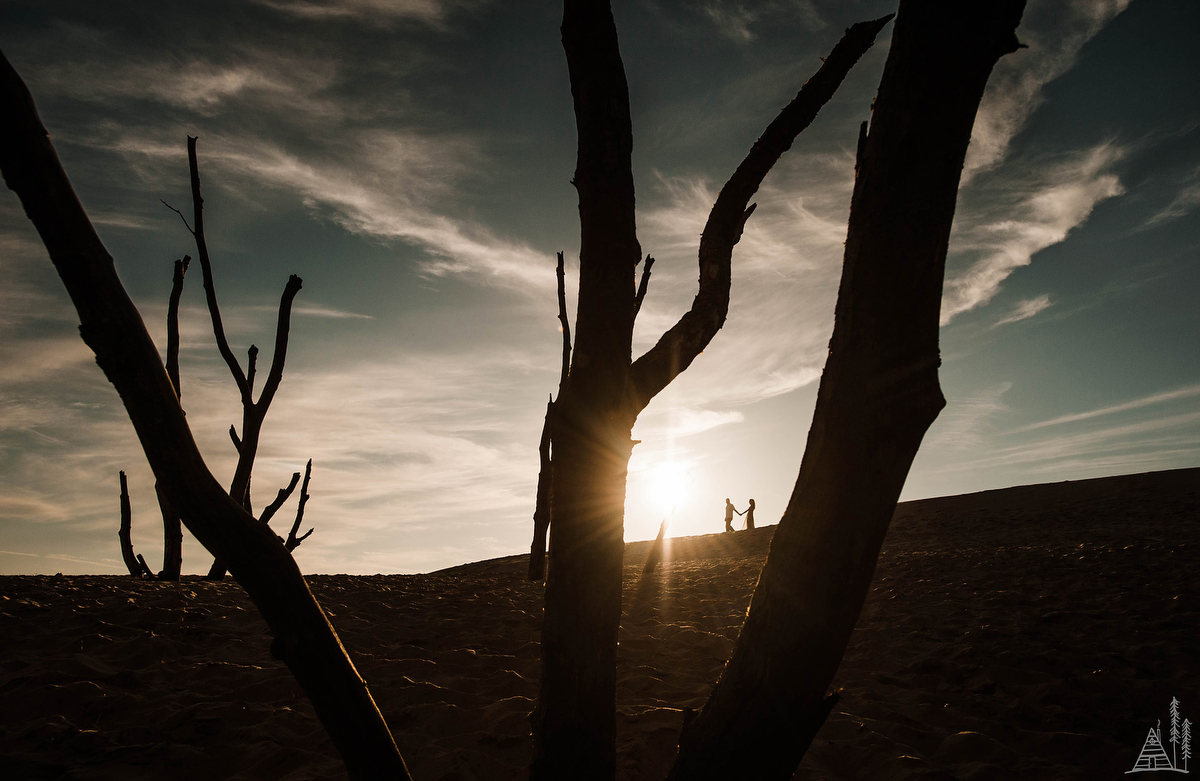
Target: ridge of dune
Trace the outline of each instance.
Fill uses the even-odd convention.
[[[1200,588],[1194,576],[1200,553],[1200,468],[1031,486],[909,502],[898,506],[866,604],[835,682],[843,697],[797,771],[798,779],[945,780],[1122,778],[1173,696],[1193,722],[1200,709]],[[0,588],[0,779],[344,779],[336,753],[287,670],[269,656],[267,628],[240,586],[189,577],[177,584],[135,581],[127,577],[5,576]],[[530,751],[528,719],[537,690],[542,585],[524,580],[525,556],[511,556],[422,575],[307,577],[380,705],[416,780],[524,779]],[[775,527],[674,539],[653,576],[640,576],[648,541],[626,544],[625,595],[618,674],[618,778],[661,779],[670,763],[684,708],[701,706],[732,648]]]

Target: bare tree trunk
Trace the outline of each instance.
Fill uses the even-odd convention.
[[[167,320],[167,353],[165,368],[175,390],[177,399],[181,399],[181,385],[179,367],[179,334],[178,311],[186,274],[191,258],[186,256],[174,262],[173,283],[168,305]],[[156,490],[164,525],[164,540],[163,569],[158,576],[163,580],[178,581],[181,573],[182,555],[182,523],[162,488],[156,482]]]
[[[141,578],[142,572],[142,566],[138,561],[133,549],[131,537],[131,522],[132,516],[130,499],[128,492],[126,475],[124,471],[119,471],[119,479],[121,491],[120,496],[120,516],[119,539],[122,556],[130,575]]]
[[[777,531],[731,660],[702,712],[684,728],[671,779],[789,779],[833,704],[826,695],[864,601],[894,507],[924,433],[945,403],[938,384],[938,326],[944,265],[959,179],[979,100],[995,61],[1019,47],[1014,31],[1023,10],[1024,0],[964,4],[947,0],[902,0],[870,127],[860,149],[834,332],[797,484]]]
[[[649,575],[653,573],[661,559],[664,539],[668,525],[667,518],[660,523],[660,528],[655,540],[652,544],[647,556],[643,569],[643,575]]]
[[[161,485],[157,480],[155,486],[164,526],[164,538],[163,569],[158,576],[160,580],[171,581],[178,581],[181,575],[182,555],[182,527],[178,512],[172,506],[168,495]]]
[[[619,52],[615,25],[607,0],[565,0],[562,30],[577,122],[578,154],[574,183],[579,194],[581,231],[580,278],[575,351],[566,388],[554,404],[552,438],[552,528],[542,641],[542,674],[538,702],[532,717],[534,748],[531,779],[611,780],[615,773],[615,672],[622,583],[624,503],[628,462],[635,443],[629,435],[640,411],[707,346],[724,321],[728,308],[732,251],[754,207],[747,204],[774,163],[815,116],[890,17],[851,27],[821,68],[770,125],[723,188],[709,216],[699,247],[700,288],[691,308],[641,359],[630,361],[636,296],[633,278],[642,253],[636,234],[631,160],[632,135],[627,84]]]
[[[141,319],[117,277],[112,260],[94,230],[63,171],[25,85],[6,59],[0,54],[0,167],[8,187],[17,193],[30,220],[37,229],[81,318],[80,333],[124,403],[152,469],[190,532],[215,555],[221,557],[258,607],[274,636],[271,652],[288,666],[309,698],[345,763],[351,780],[410,778],[385,723],[368,690],[286,549],[270,528],[252,517],[222,489],[205,465],[188,428],[171,383]]]
[[[534,532],[529,563],[528,578],[532,580],[540,580],[544,578],[547,534],[552,518],[552,457],[551,453],[553,418],[553,397],[548,403],[539,445],[539,470],[534,517]],[[562,358],[558,394],[561,399],[568,381],[572,346],[570,325],[566,310],[565,287],[565,265],[563,252],[558,252],[556,269],[557,283],[558,316],[562,338]]]
[[[551,431],[553,407],[553,399],[548,400],[539,446],[539,469],[534,517],[534,533],[531,545],[527,579],[537,581],[544,579],[547,535],[551,519],[552,500],[551,495]]]

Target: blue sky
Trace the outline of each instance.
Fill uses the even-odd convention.
[[[258,508],[312,457],[314,478],[305,517],[318,531],[295,553],[304,572],[414,572],[528,550],[544,401],[556,387],[560,345],[554,293],[554,252],[566,251],[571,314],[578,232],[571,97],[554,3],[471,0],[265,0],[195,4],[9,2],[0,7],[0,46],[30,86],[65,167],[161,348],[173,259],[194,251],[188,232],[159,199],[189,211],[185,135],[198,135],[209,241],[227,332],[239,356],[252,341],[269,354],[278,299],[290,272],[302,276],[284,382],[268,416],[253,479]],[[949,403],[926,437],[902,498],[1200,465],[1200,263],[1200,55],[1189,36],[1200,27],[1200,5],[1184,0],[1032,0],[1018,34],[1028,46],[996,67],[975,128],[952,234],[943,306],[941,381]],[[868,118],[891,27],[767,179],[734,259],[730,317],[707,351],[641,415],[630,472],[625,539],[650,538],[673,503],[673,534],[720,531],[726,495],[741,509],[754,496],[759,524],[776,522],[796,479],[832,320],[851,189],[857,124]],[[638,355],[686,309],[695,290],[697,238],[720,185],[849,24],[895,10],[888,2],[640,0],[614,6],[632,99],[640,241],[658,260],[634,338]],[[130,475],[136,549],[157,564],[162,532],[150,473],[122,406],[77,335],[74,312],[14,194],[4,191],[0,214],[0,573],[123,572],[117,541],[119,469]],[[241,419],[237,391],[215,348],[196,268],[183,296],[182,393],[189,422],[215,476],[227,484],[236,458],[226,430]],[[206,572],[211,558],[188,536],[183,571]],[[670,479],[683,480],[681,496],[661,496]]]

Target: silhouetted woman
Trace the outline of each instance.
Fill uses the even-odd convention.
[[[755,500],[751,498],[749,501],[749,505],[746,511],[744,512],[746,524],[745,529],[750,530],[755,529],[754,515],[755,505]]]

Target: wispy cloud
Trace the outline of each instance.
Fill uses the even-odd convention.
[[[450,13],[459,8],[483,4],[483,0],[253,0],[259,4],[300,17],[314,19],[356,19],[378,22],[389,22],[401,20],[411,20],[432,24],[440,25]]]
[[[744,420],[744,415],[738,410],[719,411],[707,409],[670,407],[657,412],[650,411],[639,418],[634,438],[642,437],[659,441],[673,441],[705,432],[720,426],[739,423]]]
[[[1016,303],[1009,312],[993,324],[992,328],[1011,323],[1017,322],[1031,318],[1051,307],[1052,303],[1048,294],[1043,294],[1032,299],[1023,300]]]
[[[989,302],[999,289],[1001,284],[1015,269],[1029,264],[1034,254],[1065,239],[1070,231],[1085,222],[1099,202],[1124,193],[1124,188],[1110,168],[1124,153],[1120,147],[1107,143],[1085,151],[1073,153],[1054,163],[1043,161],[1025,163],[1023,170],[1010,172],[1004,179],[988,208],[981,212],[964,209],[955,224],[951,239],[952,253],[967,258],[978,258],[964,270],[947,272],[941,315],[942,324],[950,322],[955,316]],[[952,266],[961,260],[952,257],[948,264]]]
[[[1192,212],[1200,205],[1200,166],[1190,172],[1170,202],[1148,220],[1145,227],[1149,228],[1175,220]]]
[[[346,111],[326,90],[335,82],[337,66],[326,58],[301,56],[273,50],[238,47],[231,52],[222,52],[222,61],[205,59],[197,55],[166,59],[130,57],[98,72],[84,61],[69,59],[52,63],[35,72],[40,90],[85,101],[122,100],[150,101],[166,106],[185,109],[209,119],[232,105],[256,114],[277,110],[290,110],[294,117],[326,116],[333,119]],[[93,33],[105,40],[104,33]]]
[[[293,306],[292,312],[294,315],[330,319],[373,319],[371,315],[351,312],[315,304]],[[274,311],[271,307],[255,307],[259,309]]]
[[[523,244],[498,237],[482,224],[449,216],[441,211],[452,192],[450,183],[462,175],[479,154],[468,139],[445,136],[435,139],[401,131],[366,131],[345,140],[337,157],[323,158],[294,152],[268,141],[236,137],[218,137],[205,142],[201,163],[228,182],[252,182],[297,193],[308,207],[354,233],[378,239],[401,240],[423,249],[428,255],[420,264],[429,276],[462,275],[482,283],[541,296],[554,288],[553,275],[546,273],[546,255]],[[128,136],[115,146],[129,156],[143,155],[174,159],[180,156],[179,146]]]
[[[995,449],[991,456],[947,465],[943,469],[956,471],[1018,465],[1028,465],[1043,462],[1057,466],[1068,460],[1091,462],[1095,459],[1139,453],[1154,453],[1172,451],[1200,453],[1200,435],[1195,428],[1200,421],[1200,412],[1190,412],[1094,429],[1068,436],[1058,436]]]
[[[1012,386],[1012,382],[1004,382],[994,387],[983,390],[970,396],[948,398],[947,407],[935,421],[923,445],[927,449],[946,449],[958,451],[979,447],[985,442],[996,417],[1009,410],[1002,397]]]
[[[1057,425],[1065,424],[1147,407],[1200,395],[1200,385],[1192,385],[1170,391],[1154,394],[1120,404],[1062,416],[1014,429],[1009,433],[1021,433]]]
[[[1017,35],[1028,48],[1001,59],[993,71],[976,119],[963,173],[963,184],[968,183],[978,173],[994,166],[1005,158],[1010,142],[1044,100],[1041,88],[1072,68],[1082,47],[1129,4],[1129,0],[1067,0],[1063,2],[1046,2],[1030,2]]]

